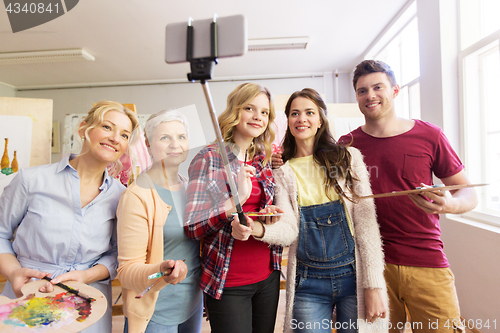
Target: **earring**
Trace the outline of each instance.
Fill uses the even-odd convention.
[[[85,140],[85,137],[83,136],[80,138],[83,140]]]

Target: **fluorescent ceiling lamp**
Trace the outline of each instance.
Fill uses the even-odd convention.
[[[276,38],[254,39],[248,39],[248,51],[256,51],[279,50],[306,49],[307,45],[309,42],[309,37],[290,37],[286,38]]]
[[[65,50],[36,51],[4,53],[0,53],[0,65],[22,64],[35,63],[69,62],[70,61],[94,61],[95,57],[82,49],[69,49]]]

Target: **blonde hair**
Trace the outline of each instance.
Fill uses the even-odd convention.
[[[258,84],[252,83],[244,83],[235,88],[229,95],[227,99],[227,106],[224,112],[218,118],[222,135],[224,141],[234,143],[234,136],[236,125],[240,124],[241,112],[255,97],[262,93],[269,99],[269,121],[266,129],[259,137],[255,138],[253,144],[248,150],[250,160],[256,153],[263,152],[266,154],[262,165],[266,164],[270,161],[272,152],[272,142],[274,141],[275,135],[272,123],[275,118],[275,110],[272,95],[268,89]]]
[[[132,131],[130,134],[126,153],[129,155],[129,149],[137,142],[139,135],[139,123],[135,113],[121,104],[113,101],[100,101],[94,105],[80,125],[78,130],[79,132],[83,130],[85,138],[90,142],[90,138],[88,134],[90,130],[101,125],[104,120],[104,115],[110,111],[117,111],[126,115],[130,120],[132,124]],[[111,176],[117,175],[123,167],[121,162],[119,159],[111,163],[109,169]],[[87,153],[85,152],[81,152],[80,155]]]

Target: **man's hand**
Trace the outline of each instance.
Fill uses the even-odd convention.
[[[438,187],[436,191],[428,192],[420,195],[416,194],[409,195],[409,198],[420,208],[429,214],[442,214],[446,213],[457,214],[461,214],[469,211],[475,208],[478,202],[477,194],[474,188],[462,188],[451,192],[447,191],[440,191]],[[470,184],[470,182],[467,176],[463,170],[458,173],[449,177],[440,179],[445,186],[451,185]],[[423,183],[422,186],[429,187]]]
[[[271,164],[273,169],[275,169],[280,167],[283,165],[282,154],[280,153],[273,153],[271,157]]]
[[[451,213],[455,211],[455,207],[453,197],[449,191],[442,191],[437,188],[436,187],[436,191],[426,192],[422,194],[408,194],[408,197],[414,202],[416,206],[422,209],[425,213],[430,214],[436,214]],[[425,188],[430,188],[431,186],[423,184],[420,185]]]

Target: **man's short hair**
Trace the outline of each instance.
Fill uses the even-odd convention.
[[[379,72],[386,74],[392,86],[397,85],[396,77],[393,71],[390,66],[385,63],[381,61],[375,60],[364,60],[357,65],[354,71],[353,84],[354,90],[356,90],[356,86],[358,81],[361,76]]]

